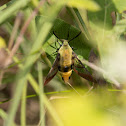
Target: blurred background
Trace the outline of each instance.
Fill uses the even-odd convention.
[[[51,0],[5,0],[0,2],[0,78],[0,126],[17,126],[15,125],[28,126],[75,126],[77,125],[82,126],[90,126],[94,125],[101,126],[125,126],[126,106],[125,98],[126,93],[125,89],[126,79],[126,21],[126,0],[65,0],[61,1]],[[47,85],[43,84],[56,58],[57,52],[60,47],[59,43],[62,44],[56,37],[53,33],[54,31],[59,39],[68,39],[68,41],[75,37],[80,31],[81,33],[78,37],[69,42],[70,45],[92,77],[97,81],[96,83],[88,81],[73,71],[69,83],[70,85],[64,83],[59,73],[56,74]],[[81,65],[76,68],[81,73],[87,73]]]

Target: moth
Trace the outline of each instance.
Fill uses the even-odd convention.
[[[68,41],[69,40],[59,39],[57,36],[54,32],[53,33],[57,38],[58,39],[62,42],[62,44],[58,50],[57,52],[58,52],[54,62],[51,69],[50,70],[45,80],[44,85],[45,85],[50,81],[51,81],[53,77],[58,73],[56,72],[59,72],[61,76],[63,81],[66,83],[68,82],[72,73],[72,71],[74,71],[80,76],[92,82],[96,82],[96,80],[92,77],[90,73],[85,67],[81,61],[81,59],[80,61],[77,55],[70,46],[69,43],[69,42],[78,37],[81,33],[81,32],[75,36],[75,37]],[[79,72],[76,68],[76,63],[78,62],[82,69],[86,69],[84,70],[88,73],[87,74]]]

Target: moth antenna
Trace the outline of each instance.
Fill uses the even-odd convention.
[[[57,38],[57,41],[61,48],[62,44],[60,44],[60,42],[58,40]]]
[[[55,33],[53,30],[53,34],[57,37],[56,38],[63,42]],[[59,43],[60,47],[63,46],[58,42],[60,41],[56,41]]]
[[[67,38],[68,41],[69,37],[70,26],[69,26]]]
[[[78,33],[75,37],[68,41],[68,43],[78,37],[81,33],[80,31],[79,34]]]
[[[57,48],[48,43],[48,45],[55,49],[57,49]]]
[[[60,40],[60,38],[56,35],[54,31],[53,32],[53,33],[56,37],[57,38]]]

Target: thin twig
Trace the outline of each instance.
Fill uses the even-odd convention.
[[[10,61],[18,49],[20,45],[23,41],[23,37],[31,21],[37,14],[41,6],[44,4],[45,0],[41,0],[37,8],[35,8],[35,9],[29,17],[24,24],[18,37],[17,36],[16,42],[10,53],[10,54],[7,60],[6,61],[5,66],[7,66],[10,62]]]
[[[47,111],[47,108],[45,108],[43,114],[43,115],[39,121],[37,126],[41,126],[42,122],[42,121],[44,118]]]
[[[15,37],[17,33],[19,27],[21,23],[21,20],[23,15],[20,11],[17,15],[14,25],[11,36],[8,43],[10,44],[8,44],[8,48],[10,51],[12,47],[14,42]]]
[[[66,96],[52,96],[48,99],[51,100],[62,99],[66,98],[65,99],[70,97]]]
[[[85,95],[87,95],[91,92],[94,87],[92,85],[88,91],[87,91]]]
[[[93,69],[100,72],[100,73],[105,74],[107,78],[113,82],[113,84],[115,84],[119,89],[120,87],[120,83],[113,77],[107,72],[103,69],[97,66],[92,63],[87,61],[88,60],[83,59],[82,62]]]
[[[78,95],[82,97],[82,95],[71,85],[68,81],[67,83]]]

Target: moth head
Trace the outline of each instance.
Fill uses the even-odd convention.
[[[53,32],[53,33],[56,37],[58,39],[64,44],[62,45],[66,45],[64,46],[68,45],[68,43],[78,37],[81,33],[80,31],[75,37],[74,37],[68,41],[69,37],[69,31],[68,33],[67,40],[63,39],[61,39],[56,35],[54,31]],[[61,43],[60,46],[62,46]]]
[[[63,46],[67,46],[68,45],[68,41],[66,40],[63,41]]]

